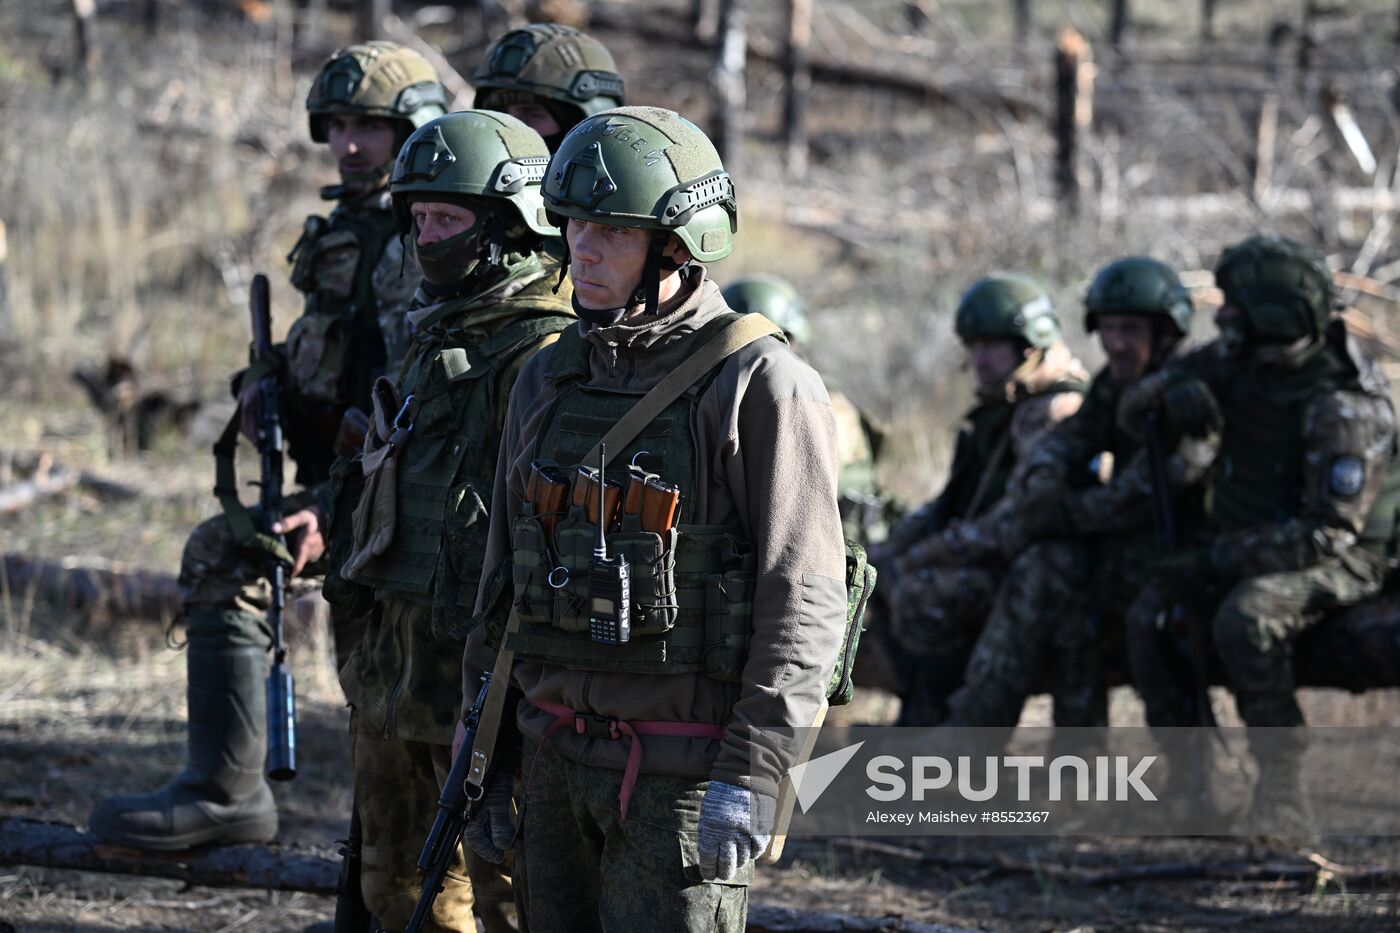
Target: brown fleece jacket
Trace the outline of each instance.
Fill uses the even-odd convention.
[[[809,727],[825,694],[843,636],[846,610],[843,537],[837,503],[837,450],[833,412],[821,378],[780,340],[765,337],[728,358],[698,403],[696,428],[702,471],[691,495],[695,524],[741,526],[758,553],[753,628],[742,684],[722,683],[699,673],[667,676],[577,671],[517,660],[512,678],[527,698],[620,719],[710,723],[725,726],[724,740],[645,737],[642,771],[718,780],[775,795],[778,776],[791,764],[791,743],[749,729]],[[649,389],[693,350],[693,334],[728,308],[701,266],[685,272],[680,294],[654,318],[631,317],[620,324],[592,328],[580,322],[591,348],[589,385]],[[520,512],[536,439],[555,400],[555,386],[548,377],[551,347],[532,358],[513,389],[497,472],[485,566],[486,578],[511,557],[511,526]],[[626,741],[588,738],[564,729],[550,745],[575,761],[622,769],[627,759]],[[480,674],[493,668],[495,656],[479,626],[467,639],[463,674],[467,702],[474,698]],[[520,705],[519,724],[526,735],[541,737],[554,718],[526,702]]]

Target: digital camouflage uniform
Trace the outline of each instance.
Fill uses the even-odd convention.
[[[337,494],[330,592],[337,602],[373,597],[366,632],[340,674],[351,708],[356,807],[363,839],[361,883],[365,904],[389,930],[405,926],[421,892],[417,858],[434,820],[441,783],[450,768],[450,747],[460,708],[460,628],[469,615],[480,573],[501,429],[511,388],[526,361],[574,320],[567,290],[555,293],[559,265],[542,253],[543,237],[557,232],[544,221],[538,186],[548,154],[538,134],[506,114],[465,110],[422,126],[404,145],[391,184],[401,228],[416,231],[408,209],[414,200],[465,204],[476,213],[470,229],[434,243],[415,243],[425,281],[409,317],[414,338],[395,387],[382,379],[375,387],[375,418],[360,463],[363,482],[352,516],[342,503],[354,493],[353,473]],[[506,929],[499,906],[510,899],[506,878],[494,867],[465,862],[460,854],[434,907],[429,930],[473,930],[473,906],[489,929]]]
[[[1331,275],[1320,255],[1286,240],[1258,236],[1226,252],[1215,273],[1228,305],[1241,310],[1234,319],[1221,319],[1226,335],[1139,384],[1124,401],[1121,416],[1127,423],[1158,406],[1170,415],[1174,398],[1206,399],[1203,409],[1222,422],[1222,447],[1209,480],[1204,532],[1194,546],[1167,563],[1129,611],[1127,636],[1132,673],[1152,726],[1193,725],[1200,721],[1191,686],[1170,673],[1173,642],[1185,618],[1205,623],[1242,717],[1248,726],[1301,726],[1304,719],[1297,703],[1290,647],[1299,633],[1338,608],[1352,605],[1381,591],[1396,517],[1395,421],[1387,383],[1377,366],[1349,340],[1340,321],[1332,318]],[[1261,764],[1255,808],[1305,803],[1300,784],[1301,729],[1251,745]]]
[[[983,336],[1013,339],[1042,327],[1031,357],[1000,386],[980,394],[979,403],[966,416],[959,433],[947,484],[937,498],[914,512],[897,527],[883,551],[894,560],[875,560],[889,593],[893,623],[885,641],[899,671],[903,704],[899,721],[903,725],[934,724],[946,717],[946,698],[961,682],[962,674],[1009,565],[1025,542],[1015,519],[1028,456],[1049,430],[1079,409],[1089,376],[1061,340],[1047,296],[1028,280],[1007,277],[979,282],[964,297],[960,315],[965,342]],[[988,325],[975,327],[968,321],[972,310],[986,307],[986,283],[1011,282],[1015,299],[1040,311],[1008,317],[1005,324],[997,324],[1000,305],[992,303]]]
[[[179,578],[188,630],[190,738],[189,763],[172,784],[153,795],[105,799],[92,813],[92,829],[105,838],[142,848],[178,849],[206,842],[262,841],[276,836],[277,818],[271,791],[261,774],[266,750],[264,680],[273,641],[266,617],[271,591],[264,578],[264,555],[240,545],[223,514],[197,525],[185,546]],[[389,166],[381,166],[322,192],[338,202],[328,217],[310,216],[291,255],[293,285],[305,295],[304,309],[276,354],[285,362],[285,433],[302,492],[285,499],[285,513],[327,504],[327,481],[341,418],[351,406],[368,411],[370,383],[402,354],[407,332],[404,316],[418,279],[416,265],[402,252],[383,182]],[[444,94],[431,67],[416,53],[390,43],[367,43],[338,51],[322,66],[307,101],[312,140],[326,142],[326,120],[335,113],[381,118],[402,126],[402,134],[444,112]],[[359,619],[333,613],[337,657],[343,662],[359,635]],[[319,589],[325,561],[316,561],[287,583],[288,601]]]
[[[1152,511],[1152,477],[1141,439],[1117,425],[1118,402],[1124,389],[1106,366],[1095,378],[1079,411],[1049,431],[1026,458],[1016,523],[1031,543],[1012,563],[966,669],[964,683],[949,700],[949,726],[1014,727],[1028,695],[1045,688],[1054,698],[1054,722],[1062,727],[1107,725],[1106,689],[1101,678],[1106,663],[1117,664],[1122,648],[1122,615],[1145,584],[1159,551]],[[1155,345],[1148,372],[1158,369],[1174,353],[1189,326],[1192,309],[1188,293],[1172,270],[1153,260],[1135,257],[1113,262],[1097,275],[1086,298],[1086,330],[1094,332],[1099,314],[1143,316],[1153,323]],[[1176,489],[1175,512],[1177,528],[1191,528],[1199,513],[1199,495],[1188,489],[1213,451],[1207,440],[1183,439],[1168,464]]]
[[[716,800],[772,800],[788,758],[757,729],[811,725],[823,699],[845,626],[844,550],[837,504],[834,426],[821,379],[777,338],[763,337],[728,357],[619,450],[608,450],[609,476],[633,461],[681,488],[678,523],[661,533],[631,528],[629,514],[609,537],[611,553],[625,553],[632,568],[633,629],[626,643],[593,641],[585,608],[587,574],[595,533],[578,507],[546,524],[525,499],[533,462],[544,457],[571,472],[618,418],[720,328],[737,320],[700,264],[729,254],[735,214],[732,188],[713,147],[694,125],[668,110],[630,107],[585,120],[564,140],[545,181],[546,203],[562,216],[635,226],[658,234],[639,288],[613,323],[582,324],[525,367],[512,398],[500,463],[485,568],[499,568],[480,596],[484,623],[468,636],[462,683],[474,697],[481,672],[492,669],[508,615],[515,614],[513,683],[525,697],[514,713],[523,736],[526,783],[515,846],[517,905],[533,933],[644,929],[654,931],[742,931],[747,888],[765,833],[761,820],[728,826],[744,853],[725,870],[701,876],[707,827],[716,827]],[[658,256],[672,231],[696,261],[679,270],[679,293],[661,303]],[[468,824],[467,838],[508,815],[489,805]],[[645,739],[629,737],[632,722],[649,725]]]

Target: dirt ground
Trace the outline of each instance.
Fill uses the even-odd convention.
[[[793,840],[781,865],[762,873],[751,891],[754,902],[815,910],[915,919],[969,929],[1003,931],[1211,930],[1235,926],[1274,931],[1400,929],[1400,900],[1394,892],[1349,891],[1335,884],[1314,889],[1270,880],[1147,881],[1106,886],[1081,881],[1096,872],[1146,864],[1298,862],[1305,851],[1257,848],[1229,839],[1143,839],[1097,837],[1054,839],[975,839]],[[25,635],[9,630],[0,659],[0,814],[83,824],[93,803],[104,794],[152,789],[179,767],[184,742],[184,661],[156,622],[126,622],[97,635],[85,620],[57,615],[36,604]],[[0,870],[0,921],[26,933],[78,930],[296,931],[333,915],[332,899],[298,894],[184,887],[178,882],[10,866]],[[348,803],[347,715],[332,675],[328,642],[315,636],[295,646],[302,772],[296,781],[276,788],[283,818],[281,840],[333,855]],[[1394,839],[1344,839],[1312,849],[1341,866],[1400,869],[1400,847]],[[1317,693],[1308,698],[1310,710],[1320,721],[1381,721],[1389,700]],[[895,711],[891,697],[870,691],[843,717],[848,721],[879,721]],[[1121,690],[1115,701],[1115,722],[1141,721],[1130,695]],[[1043,722],[1045,704],[1031,705],[1024,722]]]

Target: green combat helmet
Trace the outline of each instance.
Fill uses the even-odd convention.
[[[1242,311],[1246,324],[1243,340],[1264,343],[1284,343],[1306,338],[1321,339],[1335,305],[1331,273],[1323,256],[1315,250],[1285,238],[1257,235],[1229,249],[1223,255],[1215,270],[1215,278],[1227,302]]]
[[[1090,286],[1085,301],[1085,329],[1091,333],[1097,329],[1099,314],[1123,314],[1167,319],[1181,337],[1189,332],[1193,308],[1189,293],[1174,270],[1165,264],[1147,257],[1127,257],[1110,263],[1098,272]]]
[[[694,259],[704,263],[721,259],[730,254],[737,229],[737,206],[732,182],[711,142],[699,128],[673,111],[652,107],[624,107],[592,116],[571,130],[550,162],[542,191],[551,221],[563,229],[568,219],[649,230],[653,232],[642,279],[630,302],[645,301],[647,314],[657,311],[661,268],[669,262],[662,254],[672,233],[681,241]]]
[[[1048,348],[1060,339],[1060,329],[1050,297],[1037,283],[1025,276],[1005,274],[981,279],[969,288],[960,301],[955,316],[955,331],[964,344],[980,339],[1019,339],[1038,349]]]
[[[306,103],[309,116],[310,135],[315,142],[327,142],[327,117],[336,113],[407,121],[404,134],[445,113],[447,101],[445,91],[432,67],[419,53],[391,42],[374,41],[345,47],[333,53],[323,65],[313,81]]]
[[[624,86],[612,56],[600,42],[576,28],[545,22],[510,31],[491,47],[473,77],[477,92],[474,105],[478,108],[500,110],[517,103],[539,103],[549,109],[564,135],[586,117],[624,105]]]
[[[556,237],[560,232],[547,219],[539,187],[549,161],[549,153],[539,134],[512,116],[491,111],[471,110],[446,114],[416,129],[400,150],[390,182],[393,209],[400,231],[408,234],[414,226],[409,206],[415,201],[458,203],[473,210],[477,218],[470,229],[437,243],[414,246],[425,279],[436,286],[463,282],[482,262],[495,267],[513,244],[534,237]]]
[[[781,329],[791,344],[806,344],[810,338],[811,330],[801,296],[789,282],[776,276],[757,274],[738,279],[722,290],[722,296],[729,307],[740,314],[759,312]]]

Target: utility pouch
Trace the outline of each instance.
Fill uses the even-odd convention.
[[[312,312],[301,316],[291,326],[286,339],[287,370],[292,394],[300,399],[335,406],[341,405],[343,380],[352,338],[348,320],[334,314]]]
[[[342,572],[354,548],[352,514],[360,500],[365,483],[359,459],[341,457],[332,464],[330,477],[331,505],[326,531],[328,569],[323,586],[323,595],[332,607],[346,614],[357,615],[367,610],[373,603],[373,594],[370,588],[355,583],[342,576]]]
[[[485,556],[487,535],[483,532],[489,520],[487,507],[474,482],[464,482],[449,491],[443,522],[444,538],[435,575],[436,584],[433,593],[431,631],[435,638],[446,641],[460,641],[470,629],[469,623],[474,606]]]
[[[865,626],[865,612],[877,579],[876,569],[867,563],[865,551],[861,545],[848,539],[846,545],[847,618],[841,649],[827,692],[828,702],[831,706],[845,705],[853,699],[855,690],[852,674],[861,636]]]
[[[543,527],[541,517],[536,515],[533,506],[527,504],[513,524],[512,537],[514,548],[512,563],[512,580],[515,597],[515,608],[522,622],[536,624],[549,624],[553,619],[554,591],[550,584],[551,573],[558,581],[559,573],[553,563],[554,547]]]

